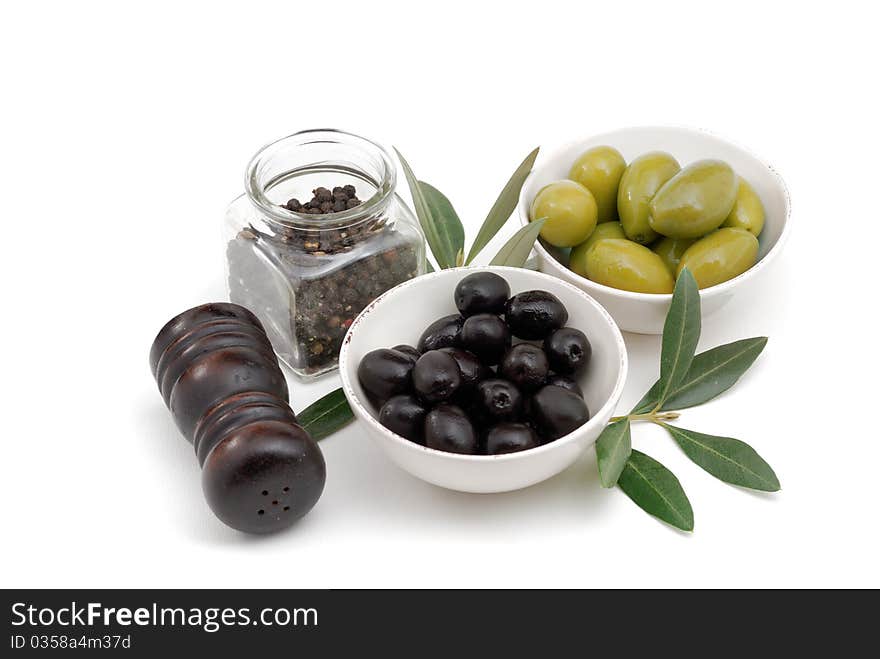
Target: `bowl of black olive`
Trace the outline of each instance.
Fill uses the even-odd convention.
[[[354,320],[344,340],[340,354],[340,373],[346,397],[360,425],[397,465],[420,479],[449,489],[479,493],[511,491],[540,482],[570,466],[596,439],[609,420],[621,395],[627,372],[626,348],[618,327],[606,310],[582,290],[551,276],[526,269],[490,266],[447,269],[410,280],[381,295]]]

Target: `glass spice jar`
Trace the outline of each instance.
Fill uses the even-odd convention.
[[[396,169],[385,149],[367,139],[337,130],[308,130],[291,135],[262,148],[252,159],[246,171],[246,193],[231,203],[226,214],[228,237],[226,256],[229,299],[252,310],[263,324],[279,357],[298,375],[306,379],[336,369],[341,341],[356,315],[380,294],[400,283],[425,272],[425,240],[415,216],[395,193]]]

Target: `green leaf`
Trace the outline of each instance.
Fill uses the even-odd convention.
[[[736,439],[705,434],[666,424],[662,424],[685,453],[693,462],[715,477],[728,483],[752,489],[769,492],[774,492],[780,489],[778,478],[768,463],[749,445]]]
[[[430,205],[424,194],[423,189],[408,163],[401,153],[395,149],[405,174],[413,201],[415,211],[429,246],[438,264],[441,269],[452,267],[456,252],[451,252],[447,249],[448,245],[442,239],[433,216]]]
[[[452,255],[449,267],[458,266],[458,254],[463,253],[465,238],[465,230],[458,216],[451,203],[445,195],[429,184],[423,181],[419,181],[419,186],[428,205],[440,240],[446,253]]]
[[[510,238],[491,261],[490,265],[518,267],[523,267],[529,256],[542,226],[548,218],[540,218],[522,227]]]
[[[426,271],[427,273],[431,273],[435,272],[433,266],[430,262],[430,261],[426,259]]]
[[[663,332],[660,365],[660,383],[656,405],[662,405],[672,390],[679,386],[686,376],[691,365],[700,334],[701,328],[699,291],[695,280],[688,269],[684,268],[678,277],[665,323]]]
[[[632,450],[630,424],[629,418],[625,418],[607,426],[600,435],[596,443],[597,461],[601,485],[609,489],[615,485],[629,458]]]
[[[685,531],[692,531],[694,526],[693,510],[690,503],[676,476],[660,463],[643,453],[633,450],[618,480],[618,485],[631,500],[648,513],[675,527]]]
[[[695,356],[685,379],[670,392],[660,410],[680,410],[702,404],[716,397],[734,385],[753,363],[766,345],[768,337],[755,337],[737,341],[710,349]],[[660,382],[657,381],[630,414],[642,414],[652,411],[657,402]]]
[[[298,422],[315,440],[319,440],[339,430],[353,420],[353,414],[349,406],[342,389],[336,389],[310,405],[297,415]]]
[[[522,162],[510,178],[486,217],[480,229],[468,254],[465,264],[470,264],[479,253],[497,233],[508,219],[515,208],[518,201],[521,189],[536,160],[540,147],[531,152]]]

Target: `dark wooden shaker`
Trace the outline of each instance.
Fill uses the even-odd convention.
[[[202,471],[203,493],[216,516],[232,528],[251,533],[267,533],[287,527],[310,510],[321,495],[327,473],[321,450],[297,421],[289,405],[286,381],[261,324],[246,308],[231,303],[212,303],[189,309],[168,322],[157,335],[150,352],[150,366],[165,401],[182,433],[194,446]]]

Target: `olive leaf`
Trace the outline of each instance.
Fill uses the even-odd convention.
[[[694,527],[693,509],[680,483],[673,473],[657,461],[645,454],[633,449],[631,454],[618,480],[618,486],[631,500],[648,513],[677,528],[686,531],[692,531]]]
[[[673,426],[663,423],[662,425],[691,460],[710,474],[725,482],[752,489],[769,492],[775,492],[781,488],[778,479],[772,468],[751,446],[737,439],[710,435]]]
[[[441,269],[453,267],[456,252],[449,247],[450,243],[442,238],[440,230],[431,210],[431,206],[425,196],[424,190],[403,155],[395,148],[409,186],[416,214],[425,235],[426,240],[438,264]]]
[[[465,238],[465,231],[461,221],[448,198],[433,186],[423,181],[419,181],[419,185],[429,208],[439,237],[445,251],[452,256],[447,267],[454,267],[459,265],[459,254],[463,253]]]
[[[492,265],[518,267],[523,267],[529,256],[540,231],[547,218],[540,218],[520,228],[502,247],[489,264]]]
[[[310,405],[297,415],[298,422],[315,440],[319,440],[339,430],[353,420],[354,416],[342,389],[336,389]]]
[[[689,371],[701,331],[700,304],[699,291],[696,281],[688,269],[684,268],[678,277],[663,329],[660,365],[660,383],[655,407],[662,406],[671,391],[680,385]]]
[[[709,401],[732,387],[754,362],[766,345],[768,337],[754,337],[737,341],[710,349],[695,356],[684,380],[667,395],[667,399],[660,408],[661,411],[686,409]],[[657,381],[633,409],[631,414],[644,414],[653,410],[659,398],[660,381]]]
[[[601,485],[606,488],[611,488],[616,484],[632,452],[630,424],[629,418],[625,417],[619,421],[609,424],[600,435],[596,443],[596,453]]]
[[[497,233],[508,219],[515,208],[518,201],[521,189],[536,160],[540,147],[533,150],[523,161],[515,171],[499,195],[480,228],[472,246],[464,263],[469,265],[479,253]]]

